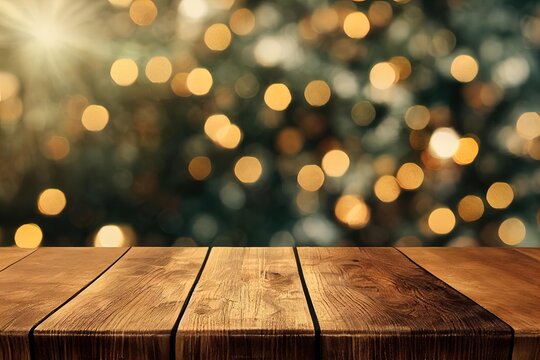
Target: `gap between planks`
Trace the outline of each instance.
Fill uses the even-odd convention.
[[[191,287],[187,295],[183,305],[178,316],[171,332],[170,347],[170,359],[176,359],[176,338],[180,322],[189,304],[195,289],[198,283],[205,268],[212,249],[212,247],[208,247],[208,249],[204,259]]]
[[[395,249],[416,266],[421,269],[429,275],[440,280],[447,285],[447,286],[479,306],[485,310],[486,312],[491,314],[505,324],[506,324],[511,331],[511,338],[509,355],[508,360],[512,360],[513,358],[514,347],[515,337],[515,331],[513,327],[498,316],[470,297],[464,293],[460,291],[449,283],[438,277],[416,262],[405,253],[401,251],[399,247],[394,247]]]
[[[93,280],[89,281],[86,285],[82,287],[71,296],[65,301],[55,308],[34,325],[29,332],[30,358],[32,360],[36,359],[35,351],[35,347],[34,332],[36,328],[48,318],[72,300],[83,291],[90,286],[102,276],[121,259],[125,256],[125,255],[132,247],[128,247],[120,256],[107,267],[97,276]]]

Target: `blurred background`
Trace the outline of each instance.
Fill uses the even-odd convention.
[[[162,0],[0,0],[0,246],[51,246],[204,245],[225,246],[244,245],[471,246],[539,246],[540,202],[540,6],[537,1],[431,0],[320,1]]]

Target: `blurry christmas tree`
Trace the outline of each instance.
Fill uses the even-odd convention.
[[[0,245],[31,247],[42,245],[291,245],[539,245],[540,139],[540,7],[536,1],[341,1],[337,2],[281,0],[276,1],[202,0],[161,1],[139,0],[79,1],[0,0]]]

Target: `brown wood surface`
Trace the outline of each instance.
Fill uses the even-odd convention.
[[[399,248],[403,253],[431,273],[441,279],[491,312],[511,326],[515,331],[513,359],[540,359],[540,262],[530,257],[510,249],[498,248]]]
[[[517,249],[518,248],[514,249],[519,252],[527,255],[539,261],[540,261],[540,248],[521,248]]]
[[[34,249],[25,249],[14,247],[2,247],[0,250],[0,271],[19,261],[30,254],[36,250]]]
[[[179,326],[177,334],[176,352],[177,358],[184,359],[310,359],[314,357],[314,328],[301,284],[292,248],[213,248],[208,261]]]
[[[14,264],[0,273],[0,359],[30,359],[30,345],[29,336],[32,328],[45,318],[49,314],[97,277],[102,272],[122,255],[127,249],[111,248],[40,248],[29,256]]]
[[[169,359],[172,332],[183,305],[205,258],[208,248],[133,248],[102,276],[37,327],[34,333],[36,359]]]
[[[496,317],[421,269],[396,250],[391,248],[298,248],[302,269],[321,329],[321,346],[322,358],[337,359],[508,359],[511,346],[511,329]]]

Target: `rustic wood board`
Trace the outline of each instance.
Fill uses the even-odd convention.
[[[515,331],[513,359],[540,359],[540,262],[530,257],[510,249],[496,248],[400,248],[400,250],[415,262],[497,316],[511,326]]]
[[[48,318],[35,329],[34,334],[36,359],[168,359],[171,351],[171,336],[182,307],[198,274],[208,248],[133,248],[103,275],[68,303]]]
[[[2,247],[0,250],[0,271],[1,271],[20,260],[29,255],[36,250],[34,249],[25,249],[14,247]]]
[[[35,326],[57,308],[96,278],[124,253],[127,249],[113,248],[43,248],[0,272],[0,286],[2,290],[0,302],[0,359],[30,359],[30,333]]]
[[[179,325],[176,340],[176,357],[182,359],[295,359],[314,358],[315,344],[314,328],[302,287],[292,248],[213,248],[205,268]]]
[[[508,359],[511,346],[511,329],[496,317],[414,264],[393,248],[297,248],[307,287],[312,300],[321,331],[321,358],[336,359]]]
[[[522,248],[518,249],[516,248],[515,250],[527,255],[539,261],[540,261],[540,248]]]

